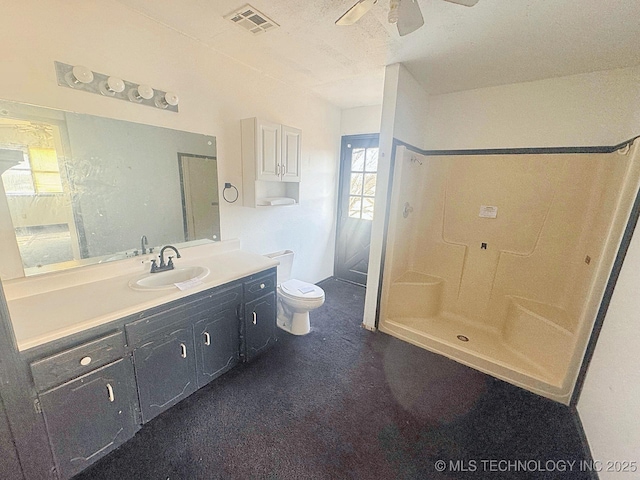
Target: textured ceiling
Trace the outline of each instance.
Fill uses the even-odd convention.
[[[281,28],[254,36],[222,17],[248,2],[238,0],[117,0],[135,11],[199,41],[219,52],[287,84],[294,84],[311,91],[342,108],[381,104],[385,65],[401,61],[429,93],[436,94],[630,66],[640,64],[640,0],[480,0],[476,6],[469,8],[438,0],[419,0],[426,25],[401,39],[394,27],[386,22],[388,0],[380,0],[355,26],[337,27],[333,22],[357,0],[252,0],[250,4],[279,24]]]

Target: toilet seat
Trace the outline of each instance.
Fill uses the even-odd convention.
[[[317,300],[324,297],[324,291],[319,287],[315,285],[295,279],[291,279],[280,284],[280,292],[283,296],[293,298],[299,300]]]

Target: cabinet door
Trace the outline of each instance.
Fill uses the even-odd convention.
[[[196,347],[197,361],[197,379],[199,388],[226,372],[238,363],[240,346],[239,331],[239,320],[236,308],[232,308],[214,313],[196,323],[194,329],[194,339]]]
[[[282,181],[293,182],[300,182],[301,145],[301,130],[292,127],[282,126],[282,162],[281,173]]]
[[[130,358],[126,357],[40,395],[40,400],[56,462],[61,478],[68,479],[133,436],[138,427],[135,416],[135,410],[137,402],[133,369]]]
[[[265,350],[277,341],[276,336],[276,294],[272,292],[269,294],[252,301],[245,304],[245,322],[244,343],[245,361],[249,361],[257,355]]]
[[[192,393],[196,390],[195,357],[193,345],[192,327],[184,327],[167,334],[159,334],[158,338],[152,340],[134,350],[134,361],[143,422],[145,423]]]
[[[256,179],[264,181],[280,181],[281,139],[281,125],[257,119],[256,132]]]

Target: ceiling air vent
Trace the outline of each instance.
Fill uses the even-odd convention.
[[[246,5],[225,16],[224,18],[229,20],[246,30],[254,34],[259,34],[263,32],[277,28],[279,25],[247,3]]]

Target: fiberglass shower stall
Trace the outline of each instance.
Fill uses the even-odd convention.
[[[603,295],[639,187],[638,145],[609,153],[423,155],[400,145],[396,151],[378,329],[555,400],[568,405]]]

